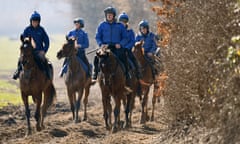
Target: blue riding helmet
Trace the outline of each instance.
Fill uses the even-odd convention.
[[[36,11],[34,11],[30,18],[30,22],[33,21],[39,21],[40,22],[41,21],[41,17],[39,13]]]
[[[128,15],[124,12],[123,13],[119,15],[118,20],[119,21],[128,22],[129,20],[129,19]]]
[[[113,14],[114,18],[116,15],[116,9],[110,6],[110,7],[105,8],[104,11],[106,17],[107,13],[109,13]]]
[[[144,20],[140,21],[139,25],[138,23],[139,29],[139,31],[141,27],[146,28],[147,28],[148,31],[149,29],[149,24],[147,20]]]
[[[84,26],[84,20],[81,18],[75,18],[73,22],[75,25],[75,23],[79,23],[82,29]]]

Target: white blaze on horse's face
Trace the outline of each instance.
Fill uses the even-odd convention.
[[[23,47],[25,48],[29,45],[26,44],[24,44]]]

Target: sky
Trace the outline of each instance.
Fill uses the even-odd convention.
[[[72,28],[72,18],[71,16],[72,12],[71,7],[71,3],[67,0],[55,1],[57,0],[4,0],[6,1],[1,1],[0,10],[1,8],[0,19],[0,36],[18,37],[20,33],[22,33],[25,27],[29,25],[29,19],[31,15],[35,10],[39,12],[41,16],[41,25],[45,28],[48,33],[53,34],[65,34],[68,30]]]

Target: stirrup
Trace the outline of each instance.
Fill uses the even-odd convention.
[[[139,79],[139,83],[142,85],[149,86],[152,84],[146,82],[141,79]]]

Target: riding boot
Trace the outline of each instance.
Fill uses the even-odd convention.
[[[143,77],[142,70],[140,65],[135,58],[136,57],[132,58],[132,61],[134,65],[136,68],[136,75],[137,79],[142,79]]]
[[[11,77],[15,80],[17,80],[19,78],[21,70],[22,70],[22,66],[20,61],[18,61],[17,69],[14,73],[13,77]]]
[[[44,60],[42,63],[42,65],[44,68],[45,73],[47,77],[47,78],[51,80],[52,78],[52,74],[51,74],[49,65],[47,60]]]
[[[155,74],[156,76],[155,69],[155,62],[154,57],[151,57],[147,56],[145,57],[149,64],[150,65],[153,77],[154,80],[155,78]]]
[[[61,69],[59,75],[59,77],[63,77],[64,73],[66,73],[65,68],[68,61],[68,58],[65,58]]]
[[[96,80],[97,78],[97,77],[99,70],[99,60],[97,56],[95,56],[94,59],[94,69],[92,77],[93,80]]]
[[[53,67],[51,63],[49,62],[47,63],[49,76],[50,80],[53,80]]]

